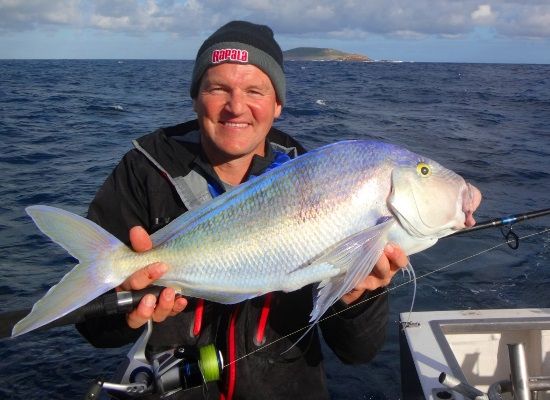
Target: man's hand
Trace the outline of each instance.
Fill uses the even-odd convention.
[[[372,291],[378,288],[383,287],[388,285],[395,274],[402,268],[408,265],[408,258],[401,248],[394,244],[389,243],[384,249],[384,252],[375,265],[372,272],[364,281],[359,284],[350,292],[342,296],[341,300],[348,305],[360,298],[365,291]]]
[[[173,288],[166,288],[161,293],[157,302],[157,298],[151,294],[144,296],[136,309],[126,315],[127,322],[130,327],[135,329],[140,327],[152,318],[156,322],[164,321],[167,317],[175,315],[184,310],[187,304],[187,299],[177,296]],[[137,271],[125,280],[116,290],[137,290],[145,288],[161,277],[167,271],[168,265],[161,263],[153,263]],[[133,227],[130,231],[130,241],[133,249],[137,252],[144,252],[152,248],[152,242],[147,232],[141,227]]]

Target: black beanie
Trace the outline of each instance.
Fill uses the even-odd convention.
[[[226,62],[235,63],[252,64],[259,68],[268,75],[275,89],[278,100],[284,105],[285,100],[286,86],[283,65],[283,56],[282,51],[274,38],[273,32],[267,25],[260,25],[244,21],[232,21],[223,26],[206,39],[198,51],[193,70],[190,94],[192,98],[196,98],[198,94],[199,84],[204,73],[209,67]]]

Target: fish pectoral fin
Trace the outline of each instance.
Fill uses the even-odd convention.
[[[330,250],[321,256],[316,262],[329,263],[335,266],[340,270],[339,274],[328,280],[320,282],[317,286],[313,309],[310,315],[310,322],[316,323],[327,310],[345,294],[349,292],[369,275],[380,256],[386,243],[387,233],[394,223],[394,219],[390,218],[380,224],[349,237],[333,246]]]
[[[407,266],[402,270],[408,274],[409,280],[409,282],[413,282],[413,294],[410,307],[408,321],[409,322],[411,321],[411,317],[415,302],[416,296],[417,286],[417,282],[416,274],[413,268],[411,263],[409,262]]]
[[[387,218],[381,223],[351,236],[337,243],[314,260],[311,264],[318,265],[331,265],[337,272],[332,278],[328,277],[320,281],[314,291],[313,309],[310,315],[310,325],[301,336],[286,352],[296,345],[318,322],[328,309],[345,294],[351,291],[355,286],[369,275],[382,252],[387,239],[387,233],[394,223],[394,218]]]

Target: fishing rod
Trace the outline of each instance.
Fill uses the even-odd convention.
[[[72,312],[61,318],[43,326],[37,330],[45,330],[50,328],[82,322],[88,319],[103,316],[129,312],[137,306],[144,295],[150,293],[158,296],[163,287],[157,286],[152,286],[138,291],[118,292],[110,292],[100,296],[83,307]],[[519,239],[515,233],[511,230],[512,224],[534,218],[550,215],[550,208],[539,210],[478,222],[475,226],[463,229],[452,234],[446,237],[451,237],[483,229],[497,227],[508,226],[509,229],[507,233],[502,232],[507,241],[508,245],[513,249],[517,249],[519,245]],[[26,309],[0,313],[0,339],[10,337],[14,324],[29,313],[32,309]]]
[[[507,216],[502,218],[498,218],[485,221],[478,223],[472,227],[463,229],[454,233],[450,236],[461,234],[483,229],[494,227],[498,227],[504,225],[510,225],[514,223],[523,221],[529,219],[535,218],[543,216],[550,214],[550,208],[539,210],[513,215]]]
[[[37,329],[38,330],[44,330],[56,327],[83,322],[88,319],[110,315],[127,313],[133,310],[139,303],[146,294],[152,294],[158,296],[164,287],[153,285],[141,290],[112,292],[109,292],[98,297],[87,304],[71,312],[64,316]],[[12,332],[13,326],[21,319],[31,312],[31,308],[8,312],[0,313],[0,339],[10,337]]]
[[[458,231],[446,237],[451,237],[479,230],[496,227],[501,227],[501,232],[506,240],[509,247],[515,250],[519,247],[519,238],[512,230],[512,226],[514,223],[521,222],[526,220],[540,217],[550,215],[550,208],[543,209],[499,218],[483,221],[478,223],[472,227],[466,228]],[[507,232],[502,228],[507,227]]]
[[[162,353],[155,360],[159,366],[158,371],[147,361],[136,356],[143,353],[152,329],[152,324],[149,322],[145,331],[132,348],[127,358],[128,368],[124,371],[124,375],[117,377],[116,383],[107,382],[99,378],[91,384],[85,399],[96,399],[102,390],[111,390],[127,393],[134,393],[134,398],[150,392],[155,388],[160,388],[160,394],[174,390],[180,390],[202,385],[206,382],[218,380],[222,369],[224,368],[222,355],[212,344],[196,349],[192,349],[181,347]],[[38,329],[48,329],[54,327],[82,322],[90,318],[129,312],[138,305],[144,295],[151,293],[158,296],[163,287],[153,286],[139,291],[127,292],[109,292],[92,301],[83,307],[72,312],[65,316]],[[550,208],[534,211],[479,222],[473,227],[463,229],[449,236],[453,236],[499,226],[510,247],[516,249],[519,245],[519,239],[516,234],[512,232],[512,224],[525,220],[550,215]],[[17,321],[30,312],[30,309],[4,313],[0,313],[0,339],[10,336],[13,327]],[[126,374],[140,370],[140,379],[131,380],[132,376]],[[509,230],[506,234],[502,230],[502,226],[507,226]],[[162,359],[167,362],[161,364],[157,361]]]

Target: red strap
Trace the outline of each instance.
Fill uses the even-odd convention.
[[[193,329],[193,334],[195,337],[199,335],[201,331],[204,309],[204,303],[205,303],[204,299],[198,299],[197,302],[195,310],[195,315]]]
[[[270,312],[270,308],[273,295],[272,293],[265,294],[264,302],[259,320],[255,338],[255,344],[259,346],[263,344],[265,339],[265,330],[267,323],[268,317]]]
[[[239,306],[237,306],[233,312],[230,319],[228,339],[228,357],[229,359],[227,365],[228,370],[227,375],[228,382],[227,383],[227,395],[220,393],[220,400],[232,400],[234,394],[236,382],[236,358],[237,354],[236,343],[236,322],[239,310]],[[265,338],[265,330],[270,310],[273,294],[269,293],[265,295],[264,302],[261,313],[255,338],[257,344],[262,344]]]
[[[236,322],[239,309],[238,304],[231,316],[229,329],[228,344],[228,353],[229,359],[228,366],[229,370],[228,372],[227,395],[219,398],[225,400],[232,400],[235,388],[236,378],[236,355],[237,351],[236,346]]]

